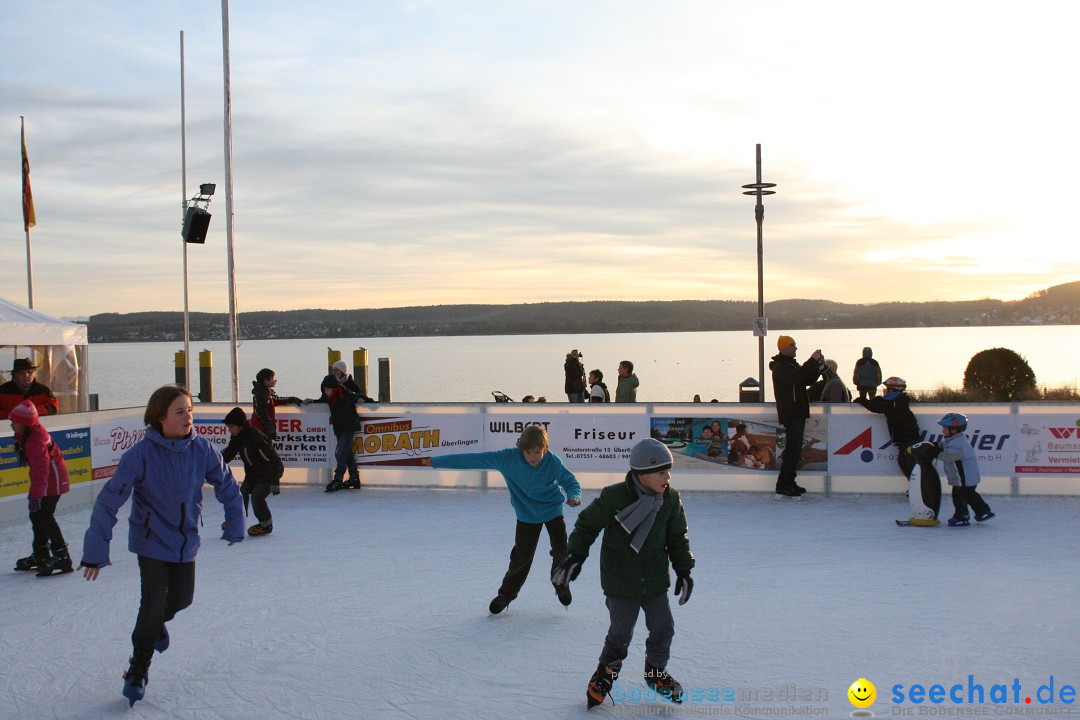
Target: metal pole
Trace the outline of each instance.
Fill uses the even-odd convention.
[[[189,307],[189,267],[188,244],[181,234],[181,244],[183,248],[183,287],[184,307],[183,318],[184,362],[184,387],[190,390],[191,386],[190,377],[190,364]],[[180,31],[181,107],[182,174],[182,224],[185,217],[188,206],[186,184],[186,111],[184,31]]]
[[[746,190],[743,194],[756,196],[755,215],[757,230],[757,262],[758,284],[758,313],[755,322],[755,333],[758,337],[759,353],[759,402],[765,402],[764,365],[764,342],[767,329],[764,314],[763,289],[763,228],[764,208],[761,196],[775,194],[770,188],[776,187],[775,183],[762,183],[761,154],[761,144],[756,144],[756,183],[741,186]]]
[[[227,256],[229,299],[229,327],[230,341],[232,401],[238,403],[239,393],[236,297],[235,279],[233,229],[233,202],[232,159],[231,97],[229,32],[228,11],[228,0],[222,0],[223,65],[224,79],[224,127],[225,159],[226,201]]]

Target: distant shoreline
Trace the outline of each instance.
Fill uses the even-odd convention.
[[[244,339],[311,339],[341,337],[412,337],[740,331],[750,331],[758,306],[752,301],[684,300],[676,301],[598,301],[497,305],[449,305],[343,310],[313,309],[238,313],[239,336]],[[824,300],[781,300],[764,304],[769,327],[798,330],[1047,325],[1080,325],[1080,281],[1056,286],[1019,301],[984,300],[949,302],[847,304]],[[95,343],[183,340],[183,315],[180,311],[94,314],[87,321],[89,341]],[[197,341],[229,340],[227,313],[189,313],[190,340]]]

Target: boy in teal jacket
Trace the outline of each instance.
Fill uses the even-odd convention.
[[[587,689],[588,708],[602,703],[611,690],[627,654],[640,610],[644,610],[649,634],[647,639],[644,678],[650,688],[673,702],[682,703],[683,687],[665,671],[675,628],[666,592],[670,586],[669,559],[677,575],[674,592],[682,605],[689,599],[694,585],[690,573],[696,562],[689,546],[686,517],[678,492],[669,486],[672,455],[663,442],[650,438],[639,442],[631,450],[629,471],[622,482],[604,488],[599,497],[580,513],[568,542],[568,557],[553,574],[553,583],[567,583],[576,578],[597,536],[603,531],[600,562],[601,583],[610,617],[610,625],[598,665]]]
[[[554,453],[550,452],[547,434],[542,426],[530,425],[521,433],[515,448],[486,452],[430,457],[430,466],[440,469],[487,469],[499,471],[505,479],[517,517],[515,540],[508,569],[496,596],[489,604],[491,614],[499,614],[516,598],[530,571],[541,530],[546,527],[550,541],[553,572],[566,556],[567,535],[563,512],[563,497],[567,506],[580,506],[581,491],[577,479]],[[553,583],[559,600],[566,607],[573,600],[567,583]]]

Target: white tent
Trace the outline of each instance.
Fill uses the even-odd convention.
[[[0,297],[0,351],[0,371],[8,373],[17,357],[32,358],[39,367],[37,379],[50,387],[59,402],[61,412],[79,412],[89,410],[89,387],[87,371],[88,342],[86,326],[52,317]]]

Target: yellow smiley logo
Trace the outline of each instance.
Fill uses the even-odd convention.
[[[857,708],[866,708],[873,704],[876,697],[876,688],[872,683],[864,678],[860,678],[849,687],[848,692],[848,697],[851,704]]]

